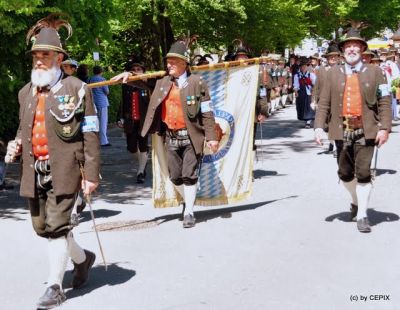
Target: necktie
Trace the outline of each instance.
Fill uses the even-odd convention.
[[[358,72],[356,68],[353,66],[351,68],[353,74],[356,74]]]

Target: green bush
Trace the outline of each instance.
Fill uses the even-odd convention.
[[[397,78],[393,80],[391,84],[391,90],[394,94],[395,93],[397,88],[400,88],[400,78]]]
[[[108,116],[108,122],[114,124],[116,123],[118,115],[118,111],[120,104],[122,100],[122,89],[121,84],[119,84],[115,85],[109,86],[110,93],[108,97],[110,106],[109,105]],[[114,76],[118,74],[117,73],[111,72],[105,72],[104,71],[103,76],[108,80]]]

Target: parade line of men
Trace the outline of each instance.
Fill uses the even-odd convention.
[[[49,309],[59,305],[66,300],[62,285],[68,258],[72,259],[74,266],[72,288],[79,289],[87,282],[90,269],[95,261],[95,254],[79,246],[72,233],[71,216],[80,190],[87,197],[98,187],[100,161],[99,124],[91,92],[83,81],[65,73],[76,64],[72,62],[61,64],[68,56],[61,43],[55,24],[38,22],[27,35],[34,38],[30,53],[32,57],[31,81],[22,88],[18,97],[20,105],[20,123],[15,139],[7,145],[6,163],[13,162],[21,155],[22,161],[21,196],[27,197],[34,231],[41,237],[46,238],[48,244],[49,274],[46,290],[37,303],[38,309]],[[398,113],[392,113],[393,105],[386,72],[394,72],[392,64],[385,62],[384,66],[392,69],[383,71],[380,67],[362,62],[363,53],[367,52],[367,45],[356,29],[351,29],[338,48],[330,47],[325,56],[330,66],[318,68],[317,58],[309,67],[309,62],[303,58],[297,64],[295,58],[291,57],[291,67],[285,67],[284,62],[277,60],[274,64],[263,62],[260,67],[259,92],[256,114],[258,121],[262,121],[280,105],[284,106],[287,100],[296,101],[289,96],[293,88],[297,100],[298,118],[305,121],[306,128],[311,128],[314,121],[316,143],[321,144],[326,131],[337,149],[338,175],[351,198],[351,216],[357,223],[359,232],[371,232],[366,212],[371,184],[370,166],[375,146],[380,147],[388,140],[392,120]],[[120,113],[120,125],[126,132],[128,151],[138,155],[139,163],[138,183],[144,182],[147,157],[147,134],[157,133],[165,137],[165,141],[170,179],[184,200],[183,207],[183,227],[188,228],[195,226],[194,207],[198,177],[198,167],[202,157],[204,142],[213,153],[219,148],[219,140],[207,84],[199,76],[190,74],[187,45],[179,40],[172,45],[166,57],[168,75],[157,81],[155,85],[142,82],[124,86],[124,101]],[[125,82],[130,75],[144,73],[145,67],[138,61],[132,61],[127,71],[113,78]],[[243,59],[249,56],[245,50],[237,49],[235,59]],[[343,52],[344,65],[337,62]]]

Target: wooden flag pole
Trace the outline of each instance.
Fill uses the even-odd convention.
[[[271,60],[271,58],[263,56],[263,57],[254,58],[248,59],[243,59],[234,61],[224,62],[220,63],[203,65],[199,66],[195,66],[191,67],[192,71],[211,70],[215,69],[220,69],[232,67],[242,66],[254,64],[258,64],[261,62]]]
[[[260,62],[270,60],[270,57],[257,57],[259,58],[244,59],[233,61],[197,66],[192,66],[191,69],[192,71],[213,70],[223,69],[226,68],[243,66],[255,64],[259,64]],[[164,77],[168,73],[165,71],[157,71],[157,72],[135,75],[128,78],[128,82],[130,82],[148,79]],[[123,83],[121,78],[120,80],[109,80],[101,82],[94,83],[88,84],[88,88],[94,88],[104,86],[109,86]]]
[[[165,76],[168,73],[165,71],[159,71],[151,73],[136,75],[131,76],[128,78],[128,82],[130,82],[148,79],[156,78]],[[121,84],[122,83],[122,79],[119,80],[109,80],[101,82],[94,83],[88,84],[89,89],[90,88],[94,88],[104,86],[108,86],[112,85]]]

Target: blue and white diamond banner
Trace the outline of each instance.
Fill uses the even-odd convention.
[[[195,205],[212,206],[223,205],[247,198],[251,194],[252,188],[252,178],[253,162],[252,141],[254,126],[255,106],[257,90],[259,65],[250,65],[216,70],[205,70],[195,72],[192,74],[200,74],[207,83],[209,88],[215,120],[220,126],[223,132],[223,136],[218,151],[212,154],[206,147],[200,167],[200,174]],[[153,202],[155,207],[162,207],[177,206],[182,199],[169,179],[165,149],[161,136],[153,135]]]

